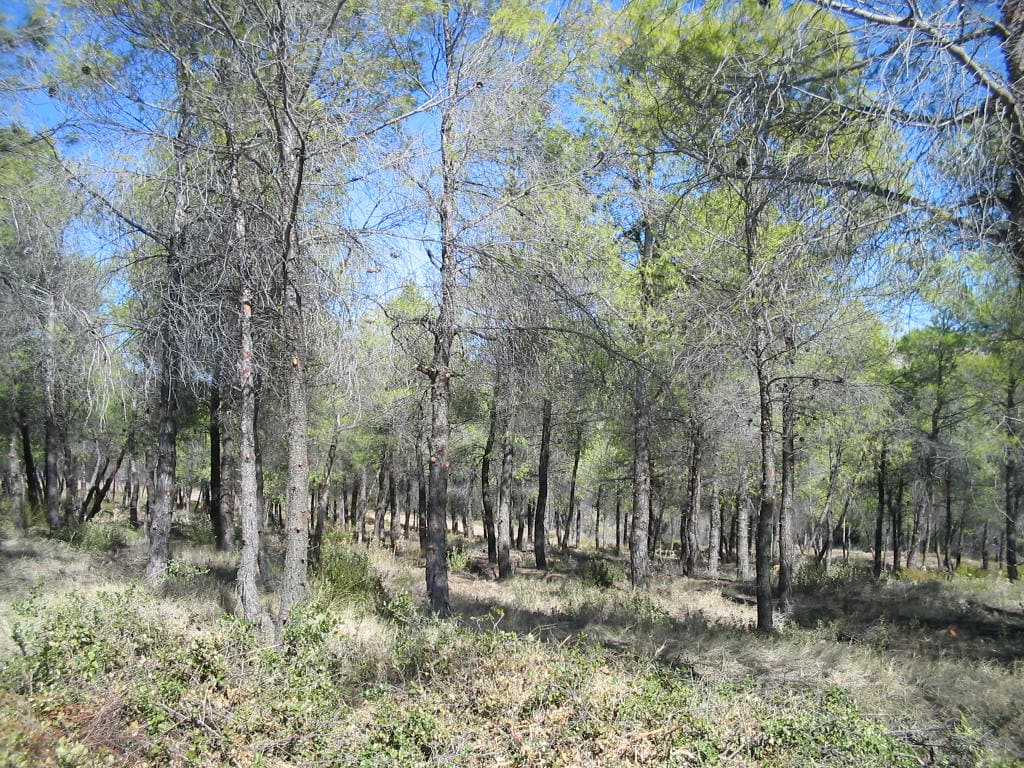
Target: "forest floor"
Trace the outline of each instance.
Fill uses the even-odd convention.
[[[157,595],[142,587],[146,542],[115,522],[81,529],[70,542],[0,531],[0,766],[520,766],[524,768],[638,765],[679,766],[1024,766],[1024,587],[965,566],[956,576],[916,570],[875,583],[862,559],[824,571],[806,566],[798,576],[796,606],[771,637],[755,633],[752,588],[731,578],[685,579],[674,561],[660,561],[649,592],[629,590],[620,558],[590,551],[555,555],[550,571],[538,572],[525,551],[513,580],[498,582],[477,546],[461,547],[452,559],[452,622],[423,619],[422,559],[411,546],[397,553],[329,537],[311,598],[278,645],[267,646],[244,624],[226,613],[236,558],[214,551],[202,526],[179,528],[171,574]]]

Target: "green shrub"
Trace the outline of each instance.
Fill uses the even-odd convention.
[[[833,564],[826,570],[825,565],[807,564],[797,570],[794,576],[794,585],[798,590],[812,591],[833,588],[865,581],[870,578],[870,571],[860,568],[848,563],[838,562]]]
[[[381,608],[388,599],[378,574],[374,573],[365,550],[344,540],[340,535],[331,533],[323,542],[320,563],[318,573],[326,592],[330,597],[359,605],[367,609]]]
[[[614,587],[616,583],[622,580],[624,573],[620,565],[598,557],[590,557],[584,563],[582,578],[584,583],[599,588],[606,589]]]
[[[174,522],[172,529],[174,535],[192,543],[202,545],[210,545],[215,543],[216,538],[210,518],[204,515],[192,516],[186,519]]]
[[[113,552],[125,546],[128,542],[128,532],[122,524],[103,522],[86,522],[74,528],[66,529],[66,539],[72,546],[86,551],[99,552]]]
[[[463,572],[468,569],[470,561],[469,548],[467,540],[461,534],[455,534],[447,541],[447,559],[449,570],[457,572]]]

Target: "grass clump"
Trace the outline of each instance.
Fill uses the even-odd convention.
[[[469,544],[462,534],[455,534],[448,538],[446,556],[449,570],[455,572],[467,572],[471,561]]]
[[[369,556],[365,549],[348,541],[338,532],[333,531],[324,539],[318,573],[319,579],[324,590],[329,597],[351,603],[367,609],[374,609],[383,606],[388,599],[380,578],[371,567]]]
[[[78,549],[90,552],[114,552],[128,545],[129,541],[129,532],[124,525],[119,523],[90,521],[71,528],[63,529],[61,537],[65,539],[70,545]]]

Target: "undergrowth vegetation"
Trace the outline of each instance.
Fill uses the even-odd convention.
[[[401,565],[392,555],[329,535],[310,600],[294,615],[279,646],[265,646],[243,621],[195,613],[182,620],[169,620],[167,595],[157,596],[132,583],[52,597],[40,586],[10,604],[12,647],[0,660],[0,764],[7,766],[333,766],[373,768],[439,765],[538,768],[586,766],[827,766],[1012,765],[983,750],[977,727],[966,719],[940,740],[896,727],[835,683],[786,682],[755,675],[724,677],[636,649],[614,648],[579,634],[554,643],[537,633],[506,631],[501,607],[476,620],[426,620],[414,596],[382,576],[379,564]],[[622,572],[611,562],[605,570],[589,564],[559,593],[563,615],[624,623],[640,633],[679,631],[680,626],[655,596],[613,588]],[[764,644],[772,641],[736,630],[733,641]]]

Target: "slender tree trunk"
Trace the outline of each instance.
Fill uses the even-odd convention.
[[[388,488],[388,507],[390,526],[389,531],[390,545],[393,551],[397,551],[398,545],[399,518],[398,511],[398,490],[397,473],[392,465],[389,475]]]
[[[621,545],[623,540],[621,526],[622,519],[621,510],[621,487],[620,483],[616,482],[615,503],[615,556],[621,556]]]
[[[490,477],[492,453],[496,437],[497,423],[497,392],[498,386],[496,381],[494,388],[494,394],[490,405],[488,433],[481,461],[481,484],[484,530],[487,546],[487,555],[489,563],[497,563],[497,545],[494,512],[494,507]]]
[[[18,454],[18,440],[12,432],[8,445],[8,483],[7,490],[12,512],[12,518],[16,528],[23,532],[27,530],[28,524],[25,496],[25,484],[19,463]]]
[[[215,379],[209,390],[209,402],[208,407],[209,413],[208,434],[210,446],[209,467],[209,475],[208,514],[213,530],[216,548],[220,550],[224,550],[223,542],[224,534],[220,510],[222,460],[221,455],[221,433],[220,428],[221,412],[219,382]]]
[[[381,463],[378,473],[376,502],[375,507],[374,534],[374,539],[379,543],[383,542],[384,536],[384,524],[387,501],[388,480],[390,473],[386,451],[381,457]]]
[[[641,588],[647,585],[650,573],[650,558],[648,550],[648,539],[651,508],[650,437],[651,429],[651,415],[646,382],[642,380],[643,374],[638,372],[633,401],[634,421],[634,476],[633,517],[630,535],[630,578],[633,588]]]
[[[403,484],[404,488],[405,508],[403,531],[403,538],[407,541],[410,537],[410,528],[413,508],[414,506],[413,493],[412,489],[414,484],[413,476],[407,475],[404,480]]]
[[[326,465],[317,491],[313,496],[314,511],[313,529],[309,544],[308,560],[314,568],[320,567],[323,538],[329,500],[333,469],[337,448],[336,439],[332,439],[328,452]]]
[[[774,520],[776,493],[775,458],[772,436],[772,411],[767,371],[760,365],[757,371],[759,398],[761,463],[760,502],[755,543],[755,556],[757,607],[757,629],[763,632],[773,631],[773,614],[771,580],[772,531]],[[767,343],[763,329],[759,329],[758,354],[761,354]]]
[[[986,520],[983,525],[983,529],[981,539],[981,548],[982,570],[989,571],[989,551],[988,546],[989,542],[988,529],[988,521]]]
[[[877,506],[875,522],[873,572],[874,578],[879,579],[882,573],[883,565],[883,534],[886,494],[887,476],[887,448],[884,442],[880,450],[876,479],[877,495]]]
[[[513,574],[513,565],[511,557],[511,523],[512,479],[514,447],[509,414],[502,416],[501,433],[501,464],[499,486],[497,518],[497,547],[499,580],[509,579]]]
[[[534,535],[534,547],[536,566],[539,570],[547,570],[546,549],[547,542],[546,519],[548,488],[548,474],[550,459],[550,449],[552,406],[552,400],[545,398],[542,405],[542,429],[538,469],[538,492],[535,512]]]
[[[738,579],[742,582],[750,581],[749,536],[749,527],[750,517],[747,474],[747,470],[744,466],[741,470],[740,480],[737,491],[736,546],[736,554]]]
[[[722,518],[721,500],[717,475],[712,478],[709,535],[708,564],[708,578],[717,579],[719,575],[719,561],[721,542]]]
[[[356,514],[357,538],[359,542],[364,543],[367,541],[366,518],[368,503],[367,495],[368,475],[368,469],[365,465],[360,468],[358,489],[356,505]]]
[[[65,496],[63,508],[63,524],[69,528],[74,526],[77,522],[78,508],[79,465],[72,448],[70,439],[65,435],[64,445],[65,483]],[[132,478],[132,493],[137,496],[136,478]]]
[[[781,482],[782,488],[779,510],[779,560],[778,599],[779,609],[784,612],[790,612],[793,606],[793,578],[795,559],[795,549],[793,535],[793,524],[795,493],[795,428],[796,414],[793,399],[791,380],[786,379],[782,388],[782,451]],[[792,369],[794,354],[794,348],[791,329],[786,328],[785,341],[787,356],[787,366]]]
[[[893,573],[900,572],[902,562],[901,555],[903,520],[903,514],[905,483],[904,478],[901,472],[898,479],[895,495],[890,493],[890,514],[892,522],[893,538]]]
[[[1012,583],[1018,579],[1017,552],[1017,488],[1015,450],[1013,444],[1015,440],[1016,406],[1015,400],[1016,380],[1011,377],[1007,385],[1004,425],[1007,440],[1006,455],[1003,470],[1005,501],[1004,511],[1005,517],[1005,554],[1008,578]]]
[[[569,546],[573,527],[576,504],[576,487],[582,444],[582,431],[578,428],[575,434],[573,460],[570,478],[569,495],[562,537],[560,544],[561,549],[566,550]]]
[[[57,423],[56,402],[56,360],[55,356],[56,312],[55,300],[52,293],[47,293],[47,315],[45,325],[43,360],[44,426],[44,477],[45,507],[47,522],[51,531],[57,530],[61,525],[61,521],[58,455],[59,451],[58,440],[60,430]]]
[[[38,511],[42,502],[42,492],[31,446],[30,428],[23,416],[19,416],[19,428],[21,436],[21,442],[23,462],[29,508],[33,511]]]
[[[603,485],[599,484],[595,506],[595,536],[594,540],[595,544],[595,552],[600,552],[600,547],[601,512],[601,505],[603,493]]]
[[[262,608],[257,581],[257,572],[262,572],[265,581],[269,574],[260,568],[260,554],[263,538],[258,479],[257,414],[252,326],[253,309],[246,265],[245,222],[237,202],[239,195],[233,194],[234,241],[233,246],[242,276],[239,298],[240,314],[240,331],[238,367],[240,384],[239,501],[242,543],[237,579],[237,590],[244,620],[261,623],[266,633],[270,630],[271,620]],[[232,186],[237,194],[237,171],[232,167]]]
[[[257,504],[259,531],[259,544],[258,561],[261,584],[265,587],[272,587],[276,582],[273,565],[270,558],[267,541],[270,516],[270,508],[265,491],[262,445],[260,434],[259,403],[259,382],[254,373],[253,394],[253,435],[255,450],[255,461],[257,492]]]
[[[954,525],[952,507],[952,481],[951,470],[947,463],[944,474],[944,488],[945,522],[943,536],[943,566],[948,572],[953,570],[951,558],[951,553],[954,531]]]
[[[699,552],[699,544],[696,531],[697,518],[702,506],[702,491],[703,487],[702,464],[703,435],[701,425],[695,422],[692,425],[692,440],[687,493],[681,514],[680,541],[680,558],[683,563],[683,573],[691,577],[696,575]]]
[[[172,147],[175,171],[172,229],[166,248],[167,292],[162,308],[162,326],[159,338],[160,380],[153,498],[150,505],[149,534],[149,554],[145,579],[151,587],[157,587],[165,576],[171,557],[170,534],[177,463],[178,412],[177,383],[180,376],[176,334],[173,314],[182,311],[183,273],[187,245],[188,189],[188,159],[195,151],[192,145],[193,111],[188,70],[183,61],[178,63],[177,82],[179,90],[177,134]]]

